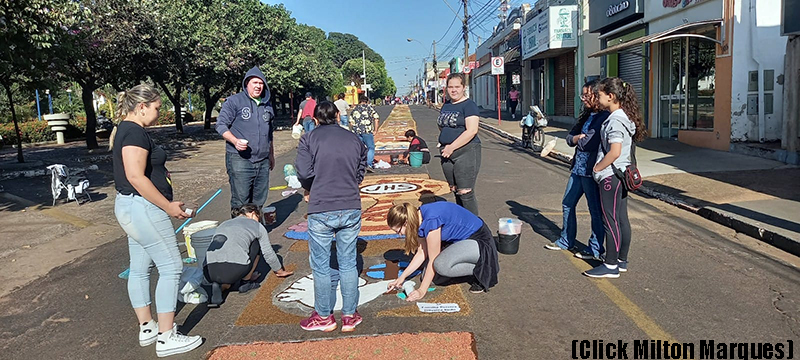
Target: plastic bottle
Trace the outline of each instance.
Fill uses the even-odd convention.
[[[409,294],[415,290],[415,282],[411,281],[405,281],[402,286],[406,296],[411,295]]]

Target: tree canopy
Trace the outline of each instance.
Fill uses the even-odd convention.
[[[274,101],[288,101],[290,93],[299,94],[309,90],[320,96],[335,94],[344,90],[343,84],[360,83],[362,49],[367,60],[368,76],[375,97],[395,92],[394,82],[387,76],[383,58],[352,34],[334,33],[326,34],[324,30],[297,22],[283,5],[268,5],[256,0],[150,0],[128,1],[106,0],[0,0],[0,38],[3,42],[0,52],[0,86],[12,104],[13,89],[43,88],[47,81],[80,85],[86,120],[86,144],[90,149],[98,146],[95,136],[96,120],[93,93],[100,91],[108,98],[115,97],[103,89],[110,87],[118,91],[146,80],[160,88],[173,106],[166,106],[166,110],[179,109],[186,98],[187,88],[200,97],[206,110],[213,108],[220,98],[241,90],[242,77],[250,67],[257,66],[264,72]],[[180,112],[176,111],[176,129],[181,132]],[[206,111],[206,126],[210,126],[210,111]]]

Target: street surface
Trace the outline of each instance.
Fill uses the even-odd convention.
[[[560,236],[561,199],[569,174],[568,166],[551,158],[542,158],[486,131],[480,131],[483,160],[476,190],[482,219],[495,231],[499,217],[515,217],[524,221],[519,254],[500,256],[499,284],[486,294],[470,294],[465,284],[452,285],[472,310],[468,315],[418,316],[377,316],[380,311],[404,306],[398,299],[381,298],[358,309],[365,319],[352,335],[389,334],[394,333],[468,331],[474,334],[480,359],[571,359],[573,340],[601,340],[608,342],[654,339],[699,344],[701,340],[780,343],[800,339],[800,271],[790,264],[800,263],[797,258],[717,224],[654,199],[632,195],[628,203],[633,235],[628,271],[615,280],[588,279],[580,273],[597,264],[574,258],[570,252],[545,250],[542,246]],[[128,266],[127,241],[120,237],[70,262],[0,299],[0,359],[155,359],[153,347],[142,348],[137,345],[135,317],[129,305],[125,281],[116,276]],[[231,293],[221,308],[210,310],[203,305],[180,305],[176,320],[184,333],[206,337],[203,347],[174,359],[199,359],[220,345],[264,341],[294,341],[343,337],[342,333],[303,332],[297,324],[267,324],[240,326],[236,322],[262,310],[247,306],[259,296],[271,298],[309,272],[307,252],[289,250],[295,241],[282,236],[289,227],[303,221],[306,206],[298,194],[281,198],[280,191],[271,191],[268,201],[278,208],[278,223],[271,229],[271,240],[285,264],[295,267],[296,274],[280,283],[273,293],[258,294],[262,289],[245,294]],[[410,106],[419,134],[432,148],[437,142],[436,111],[420,106]],[[200,214],[197,220],[229,218],[229,186],[222,182],[223,193]],[[279,156],[269,185],[284,185],[282,166],[294,162],[294,151]],[[585,242],[589,232],[589,215],[583,200],[578,208],[579,241]],[[445,180],[436,158],[415,172],[427,173],[434,180]],[[400,168],[376,171],[375,176],[409,172]],[[364,255],[364,267],[380,263],[380,257]],[[383,122],[393,107],[378,107]],[[217,165],[225,173],[221,145]],[[442,197],[453,202],[452,193]],[[271,272],[264,283],[274,280]]]

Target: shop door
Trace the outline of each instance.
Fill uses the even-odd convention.
[[[556,58],[555,69],[555,92],[554,97],[555,107],[554,111],[555,115],[566,116],[573,116],[574,111],[575,81],[574,56],[572,51]]]
[[[659,137],[666,138],[677,139],[679,129],[685,118],[687,109],[686,98],[686,73],[688,57],[686,55],[686,39],[676,39],[662,44],[661,53],[661,67],[659,96],[660,108],[660,130]]]
[[[643,64],[642,47],[635,47],[632,49],[625,50],[618,53],[618,76],[633,87],[636,93],[639,103],[640,111],[643,111],[644,107],[643,98],[644,100],[643,83]]]

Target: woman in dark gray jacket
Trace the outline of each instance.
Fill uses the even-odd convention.
[[[596,90],[597,80],[592,80],[583,86],[581,97],[584,107],[579,120],[566,137],[567,144],[576,147],[571,168],[571,172],[562,202],[563,224],[561,235],[557,241],[548,244],[544,247],[551,250],[568,250],[575,246],[577,231],[576,207],[581,197],[585,194],[591,218],[592,233],[588,241],[587,247],[575,253],[576,257],[583,259],[594,259],[599,261],[604,252],[603,241],[605,232],[604,228],[598,187],[592,176],[592,168],[598,152],[600,141],[600,130],[603,123],[609,115],[608,111],[598,109],[596,98]]]

